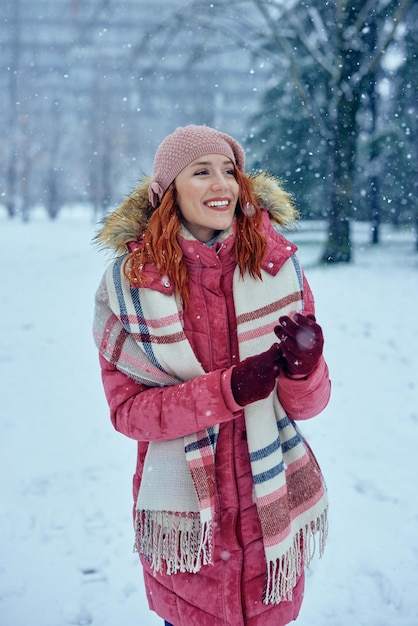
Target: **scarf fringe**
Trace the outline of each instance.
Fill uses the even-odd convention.
[[[165,511],[137,511],[135,524],[136,536],[134,550],[150,564],[155,574],[163,572],[170,575],[177,573],[197,573],[203,565],[213,564],[213,534],[212,521],[208,520],[202,523],[198,512],[176,513]]]
[[[136,539],[134,548],[151,566],[155,574],[163,572],[169,575],[177,573],[196,573],[205,565],[213,563],[212,556],[213,537],[211,520],[201,523],[199,513],[175,513],[164,511],[137,511],[136,520]],[[315,521],[305,526],[294,537],[293,544],[281,558],[270,562],[268,568],[266,588],[263,597],[263,604],[278,604],[283,601],[292,601],[293,590],[301,573],[303,565],[309,566],[318,547],[320,558],[323,554],[328,532],[328,508]]]
[[[263,597],[263,604],[278,604],[283,601],[291,601],[293,596],[293,590],[301,573],[303,564],[309,567],[311,561],[316,551],[317,544],[319,544],[319,556],[322,557],[324,551],[328,530],[328,510],[326,509],[315,521],[304,527],[300,532],[295,535],[292,545],[282,558],[269,563],[268,568],[266,588]]]

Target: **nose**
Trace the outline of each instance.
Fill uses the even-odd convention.
[[[223,172],[221,170],[214,172],[212,183],[212,188],[217,189],[225,189],[227,186],[227,181],[225,177]]]

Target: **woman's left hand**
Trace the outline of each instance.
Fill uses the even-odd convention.
[[[282,368],[287,375],[294,377],[306,377],[314,370],[322,354],[324,341],[321,327],[316,322],[315,316],[311,314],[305,315],[296,312],[292,317],[286,316],[279,317],[279,325],[274,328],[274,332],[280,340],[280,345],[283,359]]]

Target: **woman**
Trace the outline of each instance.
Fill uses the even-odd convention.
[[[214,129],[193,125],[177,129],[162,142],[155,156],[153,174],[106,220],[97,240],[117,252],[117,259],[110,265],[97,292],[94,332],[100,355],[103,383],[115,429],[138,442],[138,457],[133,486],[136,545],[142,563],[149,606],[170,626],[282,626],[297,618],[303,597],[304,567],[311,558],[316,540],[322,554],[327,528],[327,499],[319,466],[294,421],[313,417],[327,405],[331,388],[322,352],[323,336],[314,316],[314,298],[295,256],[296,249],[276,229],[295,220],[295,212],[289,197],[273,179],[263,174],[251,179],[244,172],[245,152],[235,139]]]

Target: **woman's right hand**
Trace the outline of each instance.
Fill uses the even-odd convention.
[[[231,376],[231,388],[235,400],[239,405],[244,406],[256,401],[266,398],[272,391],[274,387],[276,379],[279,373],[280,362],[282,355],[279,344],[275,343],[266,351],[257,355],[249,357],[242,361],[233,368]]]

